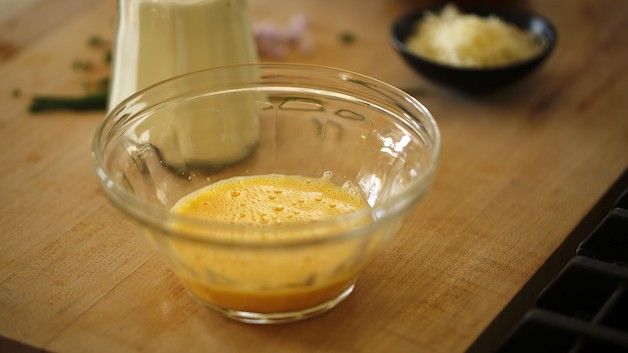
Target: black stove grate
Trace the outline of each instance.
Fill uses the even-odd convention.
[[[606,353],[628,353],[628,188],[615,203],[614,207],[577,248],[575,256],[540,294],[537,300],[536,307],[528,311],[499,348],[496,353]]]

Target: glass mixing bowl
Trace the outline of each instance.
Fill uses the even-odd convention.
[[[96,131],[92,152],[97,174],[107,196],[116,207],[139,224],[157,252],[163,256],[191,295],[200,302],[237,320],[253,323],[277,323],[302,319],[327,311],[350,294],[360,273],[387,244],[398,230],[403,218],[428,192],[435,176],[440,147],[440,134],[434,119],[425,107],[413,97],[387,84],[359,74],[325,67],[290,64],[254,64],[216,68],[192,73],[161,82],[131,96],[109,112]],[[272,226],[223,222],[173,213],[171,209],[181,198],[213,183],[234,177],[268,174],[294,175],[317,178],[324,176],[340,186],[348,182],[362,193],[369,206],[354,212],[310,222],[298,222]]]

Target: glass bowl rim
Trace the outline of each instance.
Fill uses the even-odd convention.
[[[346,240],[366,233],[379,222],[384,222],[399,215],[420,201],[429,188],[435,175],[440,156],[441,142],[441,133],[435,120],[427,108],[414,97],[402,90],[380,80],[352,71],[319,65],[288,63],[251,63],[215,67],[196,71],[176,76],[153,84],[129,96],[110,110],[100,122],[94,134],[91,155],[101,187],[109,200],[123,213],[135,221],[150,228],[157,228],[171,238],[209,245],[226,247],[267,249],[300,247]],[[121,109],[157,87],[205,73],[215,72],[247,67],[253,67],[269,70],[306,70],[333,74],[346,81],[358,79],[360,83],[368,83],[370,88],[377,87],[377,93],[386,93],[403,100],[422,115],[427,123],[432,145],[429,165],[397,195],[377,206],[363,209],[350,213],[328,218],[314,224],[294,223],[281,225],[282,232],[296,231],[304,227],[327,227],[333,224],[341,224],[371,217],[363,226],[353,227],[352,229],[329,233],[322,237],[276,241],[228,240],[206,235],[229,228],[238,233],[252,231],[258,233],[273,234],[277,226],[263,226],[202,220],[195,217],[173,214],[167,209],[153,205],[134,196],[119,186],[107,172],[102,164],[103,158],[103,150],[100,142],[109,125],[114,125],[115,118]],[[424,125],[412,116],[412,122],[419,125]],[[378,221],[371,221],[372,217],[376,217]],[[185,225],[186,230],[182,229],[181,225]],[[191,232],[190,228],[198,230]]]

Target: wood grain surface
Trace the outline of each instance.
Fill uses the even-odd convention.
[[[557,48],[546,64],[523,82],[486,97],[470,97],[431,83],[409,69],[394,52],[387,36],[393,18],[428,3],[424,1],[394,0],[362,1],[248,0],[254,21],[287,25],[294,14],[304,14],[308,20],[306,34],[313,45],[309,54],[293,49],[284,58],[261,58],[332,66],[364,73],[399,87],[418,97],[436,117],[443,136],[442,162],[434,188],[422,205],[409,215],[396,239],[359,279],[355,292],[332,312],[306,321],[276,326],[253,326],[230,321],[195,303],[130,222],[109,204],[99,187],[90,156],[92,136],[104,112],[60,112],[28,114],[29,97],[36,94],[79,94],[84,75],[72,69],[72,61],[101,55],[85,45],[91,35],[113,38],[116,9],[114,1],[82,0],[40,0],[13,7],[0,3],[0,50],[0,337],[0,351],[103,352],[465,352],[565,241],[573,229],[628,166],[628,30],[628,2],[621,0],[518,1],[511,4],[526,7],[553,20],[560,36]],[[356,41],[346,45],[339,38],[344,31],[354,34]]]

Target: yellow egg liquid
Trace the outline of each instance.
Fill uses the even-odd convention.
[[[336,298],[354,284],[365,250],[364,239],[355,238],[347,241],[312,245],[304,247],[254,248],[204,247],[200,244],[175,244],[174,249],[180,267],[177,273],[190,292],[202,300],[224,309],[260,313],[279,313],[292,312],[313,307]],[[327,174],[321,178],[274,174],[231,178],[207,186],[181,199],[172,209],[174,213],[232,224],[252,225],[247,232],[226,231],[219,235],[226,239],[248,241],[278,242],[323,237],[352,229],[369,221],[365,217],[338,224],[332,224],[321,228],[315,224],[324,219],[370,207],[361,192],[347,183],[341,187],[330,180],[331,174]],[[303,225],[295,228],[295,224]]]

